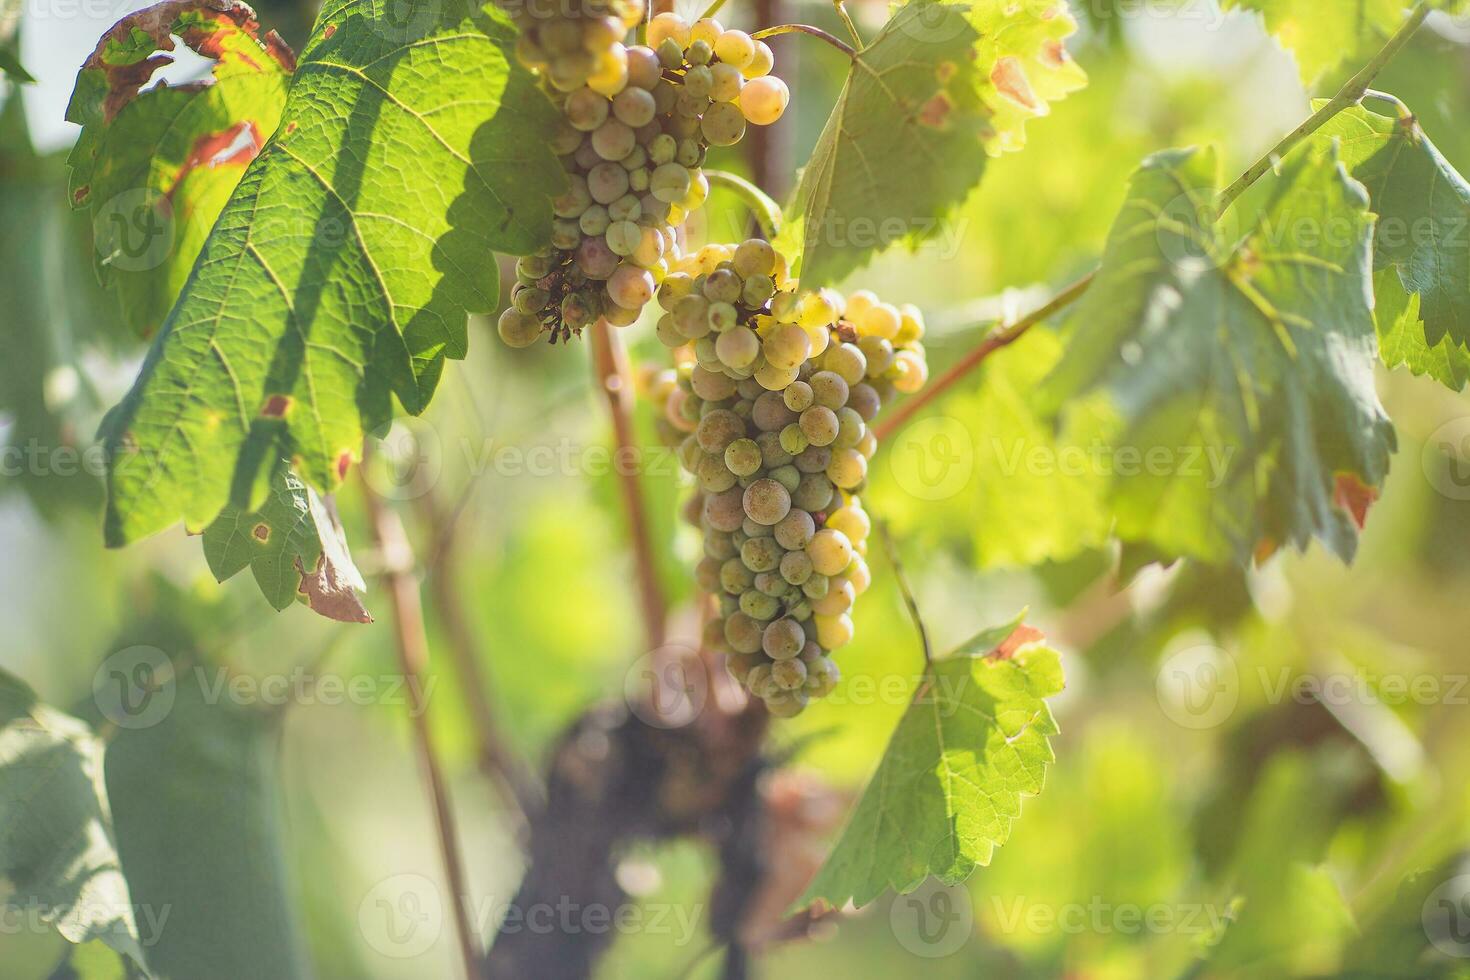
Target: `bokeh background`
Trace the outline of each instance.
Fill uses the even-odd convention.
[[[1048,326],[997,356],[880,452],[867,504],[890,525],[937,649],[1026,608],[1063,654],[1068,688],[1054,706],[1062,729],[1044,794],[1027,802],[1010,841],[962,888],[878,901],[760,957],[760,976],[1121,977],[1470,976],[1470,752],[1470,401],[1429,381],[1383,371],[1379,388],[1399,431],[1400,449],[1352,569],[1319,552],[1279,556],[1254,571],[1190,566],[1120,574],[1091,469],[1059,474],[1038,463],[1063,451],[1027,400],[1066,338]],[[259,967],[300,952],[316,977],[452,977],[454,941],[442,920],[405,948],[373,920],[374,902],[409,878],[443,888],[432,825],[415,760],[382,589],[372,582],[373,627],[328,624],[301,607],[273,614],[246,574],[218,586],[181,528],[117,553],[101,548],[100,485],[83,449],[142,359],[92,275],[91,228],[66,207],[64,155],[75,131],[61,120],[76,68],[109,23],[141,3],[30,0],[21,7],[22,57],[39,84],[5,93],[0,133],[0,422],[0,667],[27,679],[47,701],[106,726],[92,689],[108,662],[140,646],[160,651],[178,668],[245,683],[212,704],[182,695],[152,729],[117,736],[118,772],[147,772],[169,792],[113,802],[135,828],[157,827],[143,874],[198,899],[185,920],[209,926],[193,942],[228,944],[236,916],[292,917],[301,949],[254,950]],[[452,542],[425,585],[453,592],[468,616],[461,625],[429,601],[430,719],[445,756],[483,939],[523,873],[516,819],[479,771],[462,676],[444,650],[457,642],[475,656],[500,726],[518,755],[538,767],[558,732],[599,699],[618,701],[643,649],[627,528],[605,456],[611,435],[584,344],[509,352],[477,321],[469,360],[452,367],[429,414],[390,433],[367,482],[400,512],[421,558]],[[852,283],[925,310],[936,375],[999,321],[1027,310],[1094,262],[1137,162],[1154,149],[1214,141],[1234,172],[1309,112],[1293,61],[1249,14],[1222,14],[1212,0],[1073,0],[1082,29],[1070,47],[1092,82],[1029,125],[1027,150],[997,160],[947,232],[915,253],[886,255]],[[876,583],[856,609],[857,640],[840,658],[849,686],[773,732],[812,826],[830,828],[878,760],[922,661],[885,557],[872,555]],[[620,935],[601,972],[608,977],[717,976],[705,931],[713,855],[689,844],[625,854],[618,878],[659,921]],[[1470,26],[1436,16],[1377,83],[1409,103],[1452,164],[1470,169]],[[838,92],[842,58],[807,38],[772,42],[795,102],[756,160],[732,153],[720,163],[788,191]],[[658,450],[651,409],[639,406],[653,533],[677,635],[691,640],[695,533],[677,519],[685,483]],[[48,978],[63,949],[52,934],[0,929],[0,980]],[[840,30],[827,4],[731,0],[722,17],[742,27],[795,19]],[[730,240],[748,227],[738,203],[718,191],[690,236]],[[339,500],[360,565],[371,581],[383,562],[369,547],[359,489]],[[299,45],[315,11],[276,0],[259,6],[262,21]],[[665,364],[647,322],[625,332],[638,365]],[[226,780],[197,778],[194,768],[218,750],[248,762]],[[292,678],[283,698],[250,695],[250,679]],[[857,22],[872,33],[886,14],[882,3],[857,3]],[[853,683],[895,677],[895,694],[863,697]],[[321,680],[359,681],[360,696],[328,697]],[[819,856],[820,833],[800,845]]]

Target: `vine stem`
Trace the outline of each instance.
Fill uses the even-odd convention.
[[[1370,93],[1403,106],[1396,98],[1372,91],[1369,86],[1386,65],[1406,44],[1430,12],[1429,4],[1422,2],[1416,6],[1406,22],[1364,68],[1354,75],[1335,96],[1221,193],[1216,202],[1216,214],[1222,213],[1259,179],[1274,168],[1276,162],[1343,110],[1358,103]],[[875,435],[881,440],[891,435],[920,411],[955,385],[993,353],[1015,342],[1035,325],[1048,319],[1077,301],[1093,283],[1099,270],[1095,270],[1068,286],[1043,307],[1014,323],[991,332],[962,359],[892,415],[874,427]]]
[[[764,29],[754,33],[750,36],[757,40],[786,34],[799,33],[806,34],[822,40],[839,50],[851,59],[856,57],[857,52],[853,47],[831,34],[814,26],[803,24],[783,24]]]
[[[1408,42],[1430,13],[1430,4],[1421,0],[1401,27],[1375,56],[1339,90],[1335,96],[1313,113],[1311,117],[1284,138],[1219,196],[1216,206],[1216,213],[1223,213],[1258,179],[1276,166],[1277,162],[1341,111],[1360,102],[1377,76],[1387,64]]]
[[[626,351],[621,339],[605,319],[600,318],[592,328],[593,365],[598,386],[607,399],[616,445],[613,461],[618,478],[630,537],[633,545],[637,579],[648,649],[657,650],[663,646],[666,635],[667,604],[661,588],[638,464],[640,457],[634,435],[632,418],[633,384]]]
[[[934,659],[928,632],[895,544],[889,531],[886,521],[878,520],[877,526],[884,549],[894,573],[894,577],[906,607],[918,633],[926,666],[932,665]]]
[[[401,521],[363,479],[364,499],[372,530],[372,536],[383,563],[383,576],[393,616],[394,638],[400,665],[407,678],[414,736],[423,773],[428,784],[444,870],[451,893],[449,902],[466,980],[474,980],[479,974],[479,956],[465,905],[469,894],[460,844],[446,782],[430,728],[424,680],[430,657],[419,586],[413,577],[414,555]],[[365,452],[363,466],[368,463]]]
[[[972,350],[920,393],[902,404],[896,412],[876,425],[873,432],[881,442],[905,424],[916,414],[945,393],[993,353],[1017,341],[1033,326],[1048,319],[1080,298],[1091,285],[1097,274],[1096,269],[1064,289],[1045,305],[1015,322],[992,331]]]
[[[712,186],[724,187],[737,195],[755,218],[767,240],[773,241],[780,232],[782,217],[779,206],[753,183],[731,172],[720,170],[704,169],[704,174]]]
[[[844,24],[857,49],[865,48],[865,43],[845,5],[844,0],[831,0],[836,12]]]

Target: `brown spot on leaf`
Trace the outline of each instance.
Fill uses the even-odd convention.
[[[275,394],[268,397],[260,412],[261,416],[269,418],[283,418],[292,405],[292,399],[287,395]]]
[[[171,201],[184,180],[199,167],[246,166],[259,152],[263,142],[257,122],[251,120],[245,120],[234,126],[216,133],[201,135],[196,139],[190,152],[165,195]]]
[[[252,536],[258,541],[263,543],[269,541],[272,533],[270,526],[265,523],[258,523],[252,530]]]
[[[949,117],[953,109],[953,103],[946,91],[937,93],[928,100],[921,109],[918,115],[919,124],[935,129],[943,129],[947,126]]]
[[[323,39],[329,39],[334,36],[337,30],[337,25],[333,24],[329,24],[324,28],[323,35]]]
[[[941,85],[947,86],[949,82],[955,75],[958,69],[954,62],[946,60],[940,63],[936,70],[936,75]]]
[[[1263,563],[1271,558],[1279,548],[1279,543],[1269,537],[1264,537],[1257,542],[1254,552],[1254,559],[1258,564]]]
[[[1070,55],[1065,46],[1061,41],[1053,39],[1044,43],[1041,52],[1041,59],[1044,64],[1054,68],[1061,68],[1070,62]]]
[[[1036,628],[1022,623],[1014,629],[1006,638],[986,655],[989,659],[1010,660],[1018,650],[1025,646],[1043,641],[1045,637],[1043,632]]]
[[[1008,98],[1032,111],[1039,111],[1042,105],[1035,95],[1019,59],[1013,56],[1001,57],[991,73],[991,81],[999,92]]]
[[[1365,484],[1356,474],[1340,472],[1335,475],[1334,500],[1335,506],[1349,514],[1360,531],[1365,527],[1368,511],[1380,496],[1380,490]]]
[[[350,468],[352,461],[352,453],[348,450],[342,450],[339,454],[337,461],[337,474],[339,480],[345,480]]]
[[[91,190],[90,185],[84,185],[75,191],[73,197],[74,204],[79,206],[84,203],[89,196]]]

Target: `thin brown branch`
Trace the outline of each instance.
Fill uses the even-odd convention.
[[[787,34],[800,33],[815,37],[844,53],[848,58],[855,58],[857,53],[853,47],[831,34],[814,26],[803,24],[783,24],[757,31],[750,36],[756,39],[762,39]]]
[[[657,564],[638,465],[639,455],[632,419],[633,385],[626,351],[616,330],[600,318],[591,330],[595,381],[607,400],[615,439],[614,468],[618,478],[635,561],[635,569],[648,649],[655,650],[663,647],[666,636],[667,604],[660,585]]]
[[[482,773],[501,788],[506,798],[519,809],[521,817],[528,821],[540,810],[544,792],[532,770],[514,749],[501,730],[490,695],[492,687],[485,668],[480,642],[466,612],[460,587],[455,528],[469,494],[462,495],[454,508],[446,510],[432,492],[419,498],[418,505],[423,522],[436,546],[425,569],[425,584],[432,605],[445,632],[447,651],[458,675],[477,743],[477,760]]]
[[[882,441],[904,425],[923,409],[944,394],[993,353],[1017,341],[1032,327],[1047,320],[1080,298],[1091,285],[1096,275],[1095,270],[1069,286],[1041,308],[1009,325],[997,329],[986,336],[975,348],[917,395],[900,406],[896,412],[875,426],[875,435]]]
[[[902,598],[918,633],[926,666],[933,663],[933,652],[928,632],[904,568],[897,548],[891,536],[886,521],[878,520],[877,525],[881,540],[893,571]]]
[[[373,538],[383,564],[383,580],[392,612],[395,646],[408,685],[413,729],[421,767],[428,785],[444,867],[460,955],[466,980],[477,978],[479,957],[465,902],[469,894],[462,853],[446,782],[430,727],[425,693],[429,653],[420,592],[413,575],[414,554],[399,518],[364,480],[364,501],[370,520]]]

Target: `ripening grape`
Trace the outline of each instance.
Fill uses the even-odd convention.
[[[877,443],[869,426],[887,398],[927,377],[918,310],[885,305],[870,293],[857,301],[861,322],[851,314],[854,305],[831,291],[801,295],[787,277],[785,260],[765,241],[752,240],[735,247],[712,245],[673,259],[656,297],[665,311],[656,332],[667,345],[693,354],[658,387],[666,439],[680,443],[680,458],[697,479],[706,558],[695,572],[701,588],[724,597],[705,641],[726,654],[731,672],[778,717],[790,717],[837,686],[841,674],[829,654],[852,641],[851,607],[872,582],[864,556],[873,526],[859,499]],[[705,25],[694,32],[699,42],[713,29]]]
[[[709,17],[691,24],[674,13],[661,13],[648,23],[647,45],[625,45],[628,33],[642,18],[644,0],[586,0],[552,10],[543,4],[517,5],[510,11],[520,30],[517,57],[540,76],[546,92],[562,112],[562,122],[548,142],[568,172],[568,189],[553,202],[555,218],[549,248],[517,266],[518,300],[502,318],[500,333],[523,346],[531,342],[533,319],[556,342],[601,317],[618,326],[633,323],[652,294],[683,258],[674,228],[706,201],[711,186],[702,169],[709,147],[733,145],[743,137],[748,119],[767,124],[779,116],[787,98],[784,85],[769,76],[773,60],[768,46]],[[730,295],[709,296],[710,306],[696,316],[689,309],[655,327],[660,340],[670,347],[737,327],[736,303],[761,304],[776,291],[774,254],[766,244]],[[750,373],[775,389],[787,384],[789,367],[759,368],[759,346],[749,357]],[[745,338],[730,342],[744,349]]]

